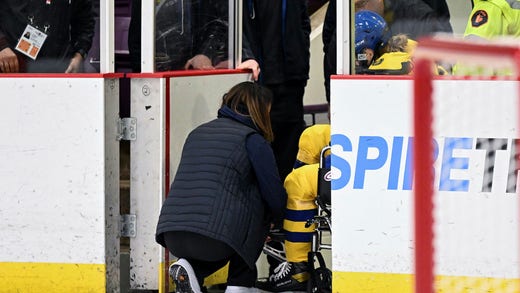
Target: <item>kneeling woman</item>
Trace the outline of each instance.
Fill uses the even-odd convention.
[[[176,175],[161,211],[156,233],[156,241],[167,248],[174,255],[180,259],[170,267],[170,273],[176,285],[177,292],[200,292],[204,278],[221,268],[229,261],[229,268],[226,292],[238,291],[243,292],[252,291],[257,277],[256,261],[260,254],[271,223],[281,222],[287,198],[283,185],[279,177],[274,157],[269,143],[273,137],[269,115],[272,99],[272,95],[268,89],[251,82],[243,82],[235,86],[225,95],[217,118],[194,129],[188,136],[184,145],[180,162]]]

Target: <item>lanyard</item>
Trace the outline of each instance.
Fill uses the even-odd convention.
[[[30,25],[41,30],[47,34],[51,26],[50,22],[56,15],[57,7],[58,5],[52,0],[30,0],[28,11],[30,12],[28,16],[28,20]]]
[[[255,10],[253,0],[249,0],[248,2],[249,12],[249,16],[251,19],[255,19],[256,15],[255,14]]]
[[[283,0],[282,3],[282,39],[285,35],[286,29],[286,23],[287,5],[287,0]]]

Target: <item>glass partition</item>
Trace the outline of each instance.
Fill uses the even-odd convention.
[[[471,26],[472,1],[444,0],[351,0],[352,24],[349,31],[353,37],[352,44],[353,56],[349,59],[354,68],[353,72],[357,74],[408,75],[413,73],[413,61],[412,56],[415,48],[422,37],[438,34],[447,34],[461,36],[465,34],[469,22]],[[439,64],[437,74],[450,74],[452,67],[448,64]]]
[[[412,55],[418,40],[422,37],[440,33],[452,33],[453,31],[450,21],[450,11],[445,0],[436,1],[422,0],[393,0],[389,1],[375,0],[355,0],[354,5],[354,51],[353,60],[356,74],[408,75],[413,72]]]
[[[94,23],[95,21],[94,30],[94,34],[92,38],[92,44],[86,56],[83,64],[84,72],[89,73],[100,73],[100,0],[93,0],[92,3],[94,15]]]
[[[191,69],[207,69],[230,68],[233,62],[228,62],[232,53],[230,46],[230,29],[229,22],[231,9],[233,5],[231,1],[205,0],[161,0],[156,4],[155,15],[155,65],[156,71],[165,71]]]

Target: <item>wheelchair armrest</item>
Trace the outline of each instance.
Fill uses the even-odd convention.
[[[271,239],[271,241],[283,242],[285,239],[285,234],[283,230],[279,229],[273,229],[269,231],[268,235]]]

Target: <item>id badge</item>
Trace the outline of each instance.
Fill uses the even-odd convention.
[[[20,52],[26,55],[35,61],[47,37],[47,34],[28,24],[18,42],[15,49]]]

